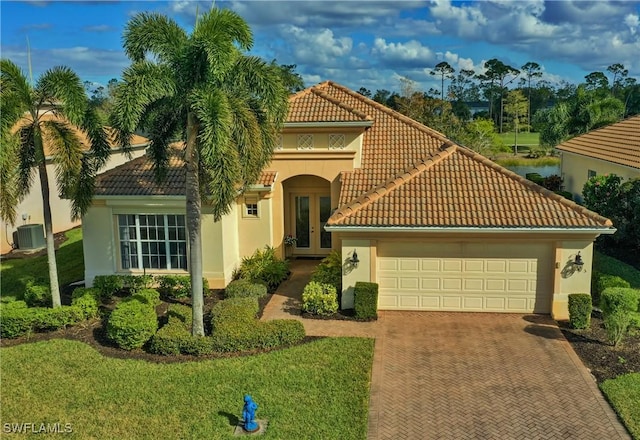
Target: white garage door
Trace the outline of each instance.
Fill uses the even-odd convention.
[[[531,244],[523,243],[465,243],[378,242],[377,281],[379,285],[379,310],[425,310],[529,313],[549,313],[551,306],[552,255],[550,243]]]

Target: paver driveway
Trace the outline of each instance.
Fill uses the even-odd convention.
[[[550,317],[534,315],[416,312],[382,312],[376,341],[369,420],[369,439],[595,439],[599,440],[630,438],[600,393],[594,381]]]

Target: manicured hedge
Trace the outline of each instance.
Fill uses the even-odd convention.
[[[187,298],[191,296],[191,280],[190,275],[160,275],[155,277],[155,280],[158,285],[158,290],[165,296],[175,298]],[[209,285],[207,279],[203,277],[203,295],[207,297],[210,293]]]
[[[155,289],[142,289],[134,295],[132,296],[142,302],[145,302],[151,306],[154,307],[161,303],[160,298],[160,293]]]
[[[170,317],[168,323],[164,326],[152,337],[149,348],[151,352],[163,355],[176,355],[180,354],[201,355],[209,354],[213,352],[213,343],[211,337],[205,337],[193,336],[183,321],[176,317]]]
[[[354,297],[355,317],[361,319],[377,319],[378,293],[378,283],[360,282],[356,282],[354,292]]]
[[[264,284],[256,283],[246,279],[233,280],[228,284],[224,291],[225,298],[229,298],[252,297],[261,298],[267,295],[267,288]]]
[[[0,313],[0,336],[6,338],[15,338],[33,332],[49,330],[55,330],[79,323],[84,320],[97,316],[98,308],[98,301],[90,294],[85,294],[74,299],[71,306],[64,306],[53,308],[28,307],[25,301],[17,301],[1,305]]]
[[[593,301],[594,305],[600,305],[600,299],[603,291],[608,288],[619,287],[626,288],[630,288],[630,283],[624,279],[616,275],[607,274],[594,271],[592,277],[592,291]]]
[[[302,307],[302,311],[316,315],[332,315],[336,313],[338,309],[337,294],[336,288],[330,284],[322,284],[311,280],[305,287],[302,294],[302,299],[303,303]]]
[[[576,329],[584,329],[589,327],[590,323],[592,308],[591,296],[588,294],[568,294],[568,306],[571,326]]]
[[[124,276],[118,275],[100,275],[95,277],[93,283],[93,287],[97,289],[101,292],[101,300],[105,301],[110,299],[114,295],[123,289],[125,280]]]
[[[258,310],[258,303],[256,298],[232,298],[217,303],[212,310],[212,321],[213,333],[212,337],[214,350],[222,352],[251,351],[250,350],[274,348],[299,342],[305,337],[304,327],[301,322],[294,320],[276,320],[263,322],[256,319],[256,314]]]
[[[144,300],[139,300],[134,297],[125,299],[118,304],[110,316],[107,325],[107,336],[120,347],[127,350],[141,348],[156,332],[158,325],[156,313],[154,307]]]
[[[616,346],[622,342],[631,325],[635,325],[640,299],[640,290],[636,289],[617,287],[606,288],[602,293],[601,304],[605,328],[609,339],[612,344]]]
[[[44,283],[40,283],[31,281],[27,283],[24,295],[24,299],[27,304],[31,307],[52,307],[52,297],[49,285]]]

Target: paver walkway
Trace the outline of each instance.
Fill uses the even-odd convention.
[[[594,380],[563,336],[553,320],[546,316],[536,315],[382,311],[378,322],[368,323],[334,321],[302,320],[309,335],[326,336],[366,336],[376,338],[370,400],[368,440],[399,439],[552,439],[609,440],[630,438],[599,391]],[[300,294],[317,261],[294,261],[292,277],[284,283],[265,309],[263,319],[289,318],[300,319]]]

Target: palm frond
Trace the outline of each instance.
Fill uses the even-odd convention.
[[[176,91],[176,85],[171,71],[167,66],[155,64],[145,61],[133,64],[123,72],[123,81],[117,85],[110,123],[115,130],[117,142],[121,145],[125,152],[130,151],[130,144],[131,136],[139,125],[146,108],[155,101],[164,98],[173,96]]]
[[[83,153],[83,149],[81,141],[76,131],[68,124],[60,120],[51,120],[42,122],[43,141],[49,148],[53,158],[56,180],[60,194],[65,197],[69,197],[78,181],[82,163]]]
[[[205,188],[201,193],[203,198],[211,204],[213,209],[214,219],[218,220],[229,211],[230,204],[234,201],[237,194],[237,186],[242,174],[240,169],[237,150],[232,145],[232,128],[233,116],[228,97],[222,91],[214,89],[205,90],[201,89],[196,89],[191,96],[192,107],[200,123],[199,139],[200,151],[200,165],[201,185]]]
[[[239,183],[243,186],[254,183],[271,156],[270,151],[268,154],[263,152],[263,147],[260,127],[257,116],[251,104],[251,98],[236,95],[229,96],[229,102],[232,115],[231,131],[232,141],[238,154],[238,158],[240,165],[240,172]]]
[[[82,81],[75,72],[65,66],[57,66],[45,72],[38,80],[35,89],[36,94],[42,102],[47,102],[54,105],[54,112],[59,115],[63,116],[76,126],[82,126],[83,120],[88,102]]]
[[[0,219],[14,226],[17,214],[16,209],[20,201],[19,180],[18,153],[20,145],[19,137],[11,132],[9,127],[4,127],[1,132],[0,165]]]
[[[95,162],[95,165],[98,170],[102,168],[107,162],[111,154],[111,148],[107,134],[95,108],[88,106],[85,113],[82,126],[80,128],[87,134],[90,149],[88,153]]]
[[[14,124],[20,116],[32,106],[33,101],[32,90],[26,78],[18,66],[7,58],[0,60],[0,87],[2,111],[2,117],[3,121],[7,118],[15,118]]]
[[[130,59],[135,62],[140,62],[144,60],[147,53],[151,53],[159,60],[163,62],[175,62],[179,55],[182,47],[187,41],[187,36],[183,29],[173,20],[163,15],[155,13],[139,13],[128,22],[123,35],[124,46],[125,52]]]
[[[77,180],[74,186],[68,190],[66,196],[70,198],[72,203],[71,212],[71,216],[72,220],[79,220],[86,212],[91,205],[93,196],[95,189],[95,178],[97,174],[96,162],[88,155],[84,155],[82,158]]]
[[[38,164],[40,160],[44,161],[44,153],[36,151],[35,136],[39,136],[39,129],[32,124],[23,126],[19,129],[17,134],[20,145],[18,153],[19,175],[19,190],[24,194],[28,193],[32,185],[35,173],[35,168]]]
[[[154,173],[156,181],[160,182],[164,179],[168,162],[169,154],[169,144],[182,132],[186,118],[179,104],[170,99],[160,100],[150,106],[142,124],[146,131],[147,136],[151,142],[146,154],[152,159],[154,167]]]
[[[194,54],[200,51],[206,55],[206,67],[212,79],[220,78],[226,75],[241,55],[240,49],[247,50],[253,45],[253,37],[250,29],[246,22],[238,15],[232,11],[213,9],[204,15],[198,20],[191,38],[192,46],[190,59],[195,60],[199,58]],[[196,52],[192,48],[197,48]]]

